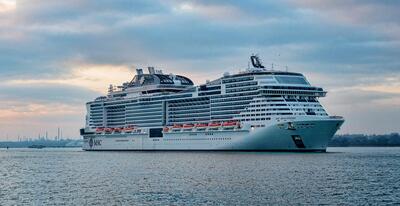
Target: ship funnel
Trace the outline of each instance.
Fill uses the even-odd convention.
[[[154,67],[148,67],[148,70],[149,74],[155,74],[155,70]]]
[[[254,68],[265,68],[262,64],[261,60],[260,59],[257,55],[253,55],[250,57],[251,61],[251,62]]]
[[[141,69],[136,69],[137,75],[143,75],[143,70]]]

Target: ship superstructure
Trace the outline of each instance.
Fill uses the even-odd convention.
[[[303,75],[299,73],[266,69],[257,56],[253,55],[250,59],[251,63],[248,69],[237,74],[225,73],[222,77],[198,86],[194,85],[190,79],[181,75],[167,74],[150,66],[146,75],[141,68],[132,80],[118,87],[110,86],[107,96],[98,97],[93,101],[87,103],[86,127],[80,131],[84,141],[83,150],[260,150],[325,151],[328,142],[344,121],[342,117],[329,116],[317,99],[326,95],[326,91],[319,87],[312,86]]]

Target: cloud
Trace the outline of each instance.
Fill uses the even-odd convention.
[[[284,3],[274,3],[258,1],[251,1],[244,3],[232,3],[208,1],[173,1],[169,3],[159,3],[152,1],[148,3],[139,2],[129,3],[123,1],[119,4],[96,6],[97,12],[92,8],[89,0],[74,4],[66,2],[45,4],[44,9],[40,6],[32,5],[30,1],[22,3],[23,22],[27,21],[23,27],[23,33],[29,33],[33,40],[28,43],[21,44],[13,54],[4,56],[3,62],[29,72],[25,65],[29,64],[35,70],[45,67],[47,72],[61,70],[53,66],[66,59],[81,58],[94,63],[128,64],[152,57],[158,61],[209,58],[213,61],[231,56],[240,56],[247,55],[252,51],[268,51],[272,46],[297,45],[301,49],[294,51],[292,55],[303,61],[313,61],[332,62],[346,64],[353,63],[349,56],[354,56],[354,60],[361,62],[365,61],[382,60],[373,56],[392,58],[397,55],[398,46],[393,47],[390,42],[375,34],[365,29],[360,30],[346,26],[342,26],[324,22],[314,18],[300,9],[294,9]],[[20,59],[15,59],[19,53],[38,61],[25,62]],[[192,12],[174,13],[175,8],[191,8]],[[374,41],[379,41],[386,45],[377,46],[369,45]],[[281,49],[279,53],[293,52]],[[52,63],[44,66],[43,62]]]
[[[330,115],[339,115],[345,117],[345,122],[339,133],[370,133],[374,134],[394,132],[400,131],[400,126],[397,122],[397,118],[400,113],[400,94],[395,94],[384,92],[368,91],[357,89],[349,89],[347,90],[329,92],[326,98],[321,99],[322,104],[329,107],[326,108]]]
[[[238,8],[230,5],[207,4],[201,4],[201,2],[183,2],[172,6],[172,11],[178,15],[182,14],[185,15],[197,15],[203,18],[211,20],[226,21],[235,21],[237,22],[243,20],[242,18],[247,16]]]
[[[0,13],[13,11],[14,10],[16,9],[16,1],[14,0],[1,0],[0,3]]]
[[[398,11],[400,4],[398,1],[381,1],[369,0],[365,1],[355,0],[322,1],[312,0],[304,0],[302,1],[291,1],[291,3],[305,9],[313,11],[317,17],[323,18],[326,21],[349,25],[355,27],[363,27],[385,34],[391,38],[399,40],[400,28],[400,15]]]
[[[321,11],[332,21],[337,21],[341,23],[349,23],[355,25],[361,24],[366,25],[372,23],[399,23],[399,19],[400,15],[397,11],[397,7],[400,6],[400,2],[396,1],[379,1],[369,0],[365,1],[357,0],[347,0],[329,1],[307,0],[301,1],[291,1],[291,3],[296,5],[302,8],[306,8],[314,10]]]
[[[156,0],[118,1],[91,0],[53,1],[49,0],[0,0],[0,98],[17,102],[28,102],[41,105],[54,104],[65,104],[74,107],[104,93],[110,83],[117,85],[130,80],[133,75],[132,66],[139,67],[153,66],[160,67],[167,73],[179,73],[192,78],[198,83],[203,83],[207,79],[213,79],[226,71],[233,73],[247,67],[249,53],[259,53],[268,67],[270,64],[288,66],[290,71],[304,72],[310,81],[331,91],[327,96],[326,106],[340,112],[345,110],[340,107],[364,100],[367,108],[373,108],[378,105],[385,105],[386,114],[392,116],[389,111],[397,111],[399,86],[396,82],[400,72],[400,50],[399,3],[395,1],[352,0],[348,1],[325,1],[303,0],[268,1],[254,0],[243,1],[179,0],[164,1]],[[345,113],[362,124],[365,120],[357,116],[360,111]],[[366,113],[376,114],[365,109]]]
[[[5,83],[0,83],[0,140],[8,135],[14,139],[18,135],[29,137],[36,136],[38,132],[44,134],[45,130],[53,130],[58,127],[64,128],[64,137],[77,137],[78,132],[77,128],[79,128],[84,124],[85,110],[85,102],[89,99],[95,98],[99,93],[81,87],[65,84],[65,85],[53,83],[27,84],[13,84],[9,82]]]
[[[361,90],[375,92],[385,93],[395,95],[400,95],[400,76],[391,76],[393,77],[388,77],[383,80],[383,81],[376,85],[366,85],[362,87],[360,87]],[[397,101],[398,106],[400,106],[400,101]]]
[[[84,98],[92,97],[101,94],[88,89],[76,86],[69,84],[47,83],[49,82],[35,83],[23,83],[18,80],[12,80],[0,84],[0,99],[5,100],[12,100],[26,102],[31,102],[42,103],[46,102],[61,103],[67,103],[71,104],[80,103],[84,102]]]
[[[63,75],[58,78],[34,79],[15,79],[6,81],[4,85],[16,86],[20,87],[35,86],[44,88],[48,88],[54,86],[57,88],[57,85],[64,87],[66,86],[78,88],[82,87],[81,89],[87,90],[91,90],[97,93],[105,93],[107,88],[108,84],[120,85],[124,82],[129,81],[129,77],[133,77],[134,75],[132,69],[123,66],[109,65],[97,65],[86,64],[82,65],[74,65],[68,74]]]
[[[38,103],[15,101],[2,101],[0,103],[0,136],[2,140],[8,137],[14,140],[17,136],[29,138],[35,137],[40,133],[43,137],[47,130],[50,137],[56,136],[58,127],[63,130],[63,137],[76,138],[79,126],[84,124],[84,110],[82,109],[82,105],[72,105],[68,103],[63,104],[57,103]]]
[[[0,108],[0,115],[1,123],[5,123],[7,119],[21,120],[27,118],[31,119],[38,118],[45,116],[49,117],[57,117],[71,114],[75,115],[81,113],[81,108],[76,106],[72,108],[70,104],[48,103],[50,104],[28,103],[23,103],[16,101],[1,101],[2,105]]]

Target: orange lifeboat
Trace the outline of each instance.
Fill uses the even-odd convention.
[[[164,134],[166,132],[169,132],[169,127],[164,127],[163,130]]]
[[[181,130],[182,129],[182,125],[178,124],[174,124],[172,128],[172,130]]]
[[[109,133],[108,134],[113,132],[114,130],[114,128],[106,128],[104,129],[105,133]]]
[[[206,123],[198,123],[197,125],[196,123],[196,128],[198,128],[199,129],[208,127],[208,124]]]
[[[134,127],[132,126],[128,126],[126,127],[122,130],[126,133],[131,133],[134,129]]]
[[[235,126],[239,123],[236,121],[227,121],[229,122],[224,122],[223,125],[224,127],[229,126],[227,127],[234,126]]]
[[[227,121],[229,122],[225,122],[221,125],[226,129],[231,129],[235,127],[236,126],[238,126],[238,121]]]
[[[103,132],[104,130],[104,128],[103,127],[100,127],[96,128],[96,133],[99,134]]]
[[[178,124],[174,124],[173,127],[174,128],[180,128],[178,129],[182,128],[182,125]]]
[[[200,123],[196,124],[196,129],[199,130],[205,130],[208,126],[208,124],[206,123]]]
[[[184,124],[183,127],[185,129],[190,129],[194,127],[194,125],[192,124]]]
[[[123,129],[122,127],[120,128],[119,126],[118,128],[114,128],[114,133],[122,133],[120,132],[124,130]]]
[[[190,131],[194,128],[194,124],[184,124],[183,126],[183,130],[186,131]]]
[[[212,122],[208,124],[208,127],[212,128],[216,128],[221,126],[221,123],[219,122]]]

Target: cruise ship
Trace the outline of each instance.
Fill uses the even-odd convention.
[[[87,111],[85,127],[79,131],[84,141],[82,150],[91,151],[128,150],[157,150],[254,151],[314,151],[325,152],[329,141],[344,122],[343,118],[339,116],[329,116],[318,100],[328,93],[319,87],[312,86],[303,74],[264,67],[258,55],[252,55],[247,70],[234,74],[225,73],[219,78],[197,86],[187,77],[175,74],[166,74],[152,67],[148,67],[148,74],[141,69],[136,69],[137,73],[132,80],[117,87],[110,85],[107,96],[101,96],[86,104]]]

